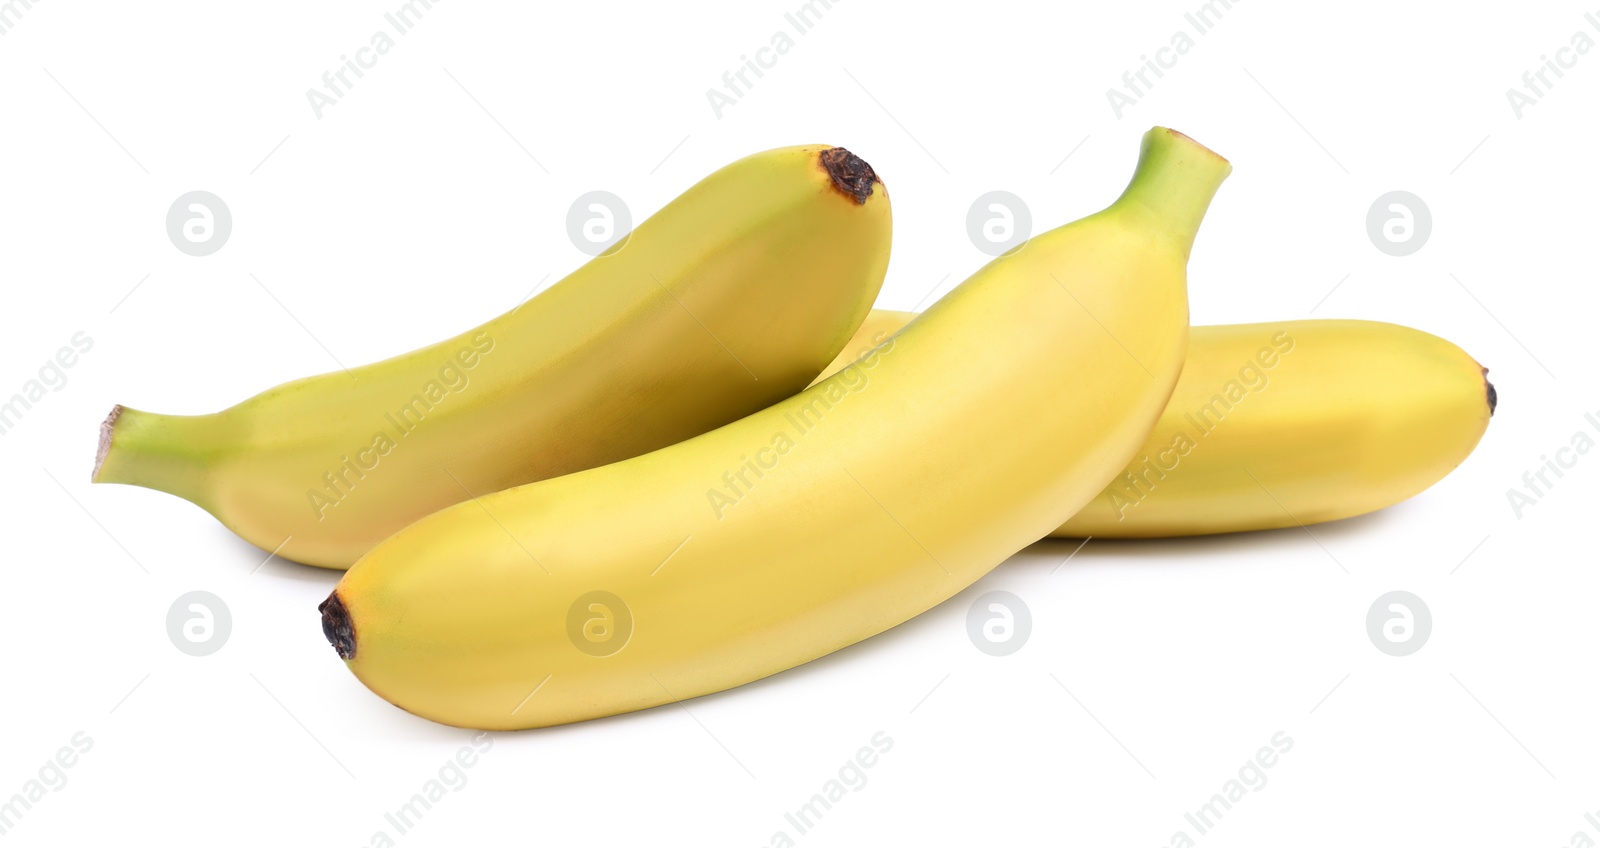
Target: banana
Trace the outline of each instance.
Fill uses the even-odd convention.
[[[353,673],[374,692],[408,711],[442,723],[482,729],[525,729],[637,710],[733,687],[796,666],[895,626],[959,592],[1013,553],[1046,534],[1102,489],[1150,432],[1182,368],[1188,329],[1185,264],[1204,211],[1231,166],[1180,133],[1158,128],[1145,135],[1135,176],[1119,200],[1100,213],[1036,237],[983,268],[855,366],[778,404],[705,434],[633,459],[481,497],[428,516],[380,544],[347,572],[320,608],[324,632]]]
[[[1192,327],[1186,364],[1165,412],[1124,473],[1051,537],[1145,538],[1209,534],[1310,525],[1374,512],[1414,496],[1442,479],[1469,455],[1484,435],[1498,398],[1485,369],[1455,344],[1422,331],[1387,323],[1353,320],[1303,320],[1274,323]],[[916,313],[874,310],[818,382],[845,368],[911,321]]]
[[[1470,454],[1484,435],[1498,398],[1485,369],[1458,346],[1425,332],[1394,324],[1355,320],[1305,320],[1193,328],[1188,361],[1167,409],[1149,439],[1115,482],[1051,535],[1069,537],[1131,538],[1195,535],[1302,526],[1370,513],[1410,498],[1442,479]]]
[[[103,425],[93,481],[144,486],[177,495],[205,508],[239,536],[290,560],[345,569],[380,541],[418,518],[473,496],[624,459],[700,434],[801,390],[840,349],[870,308],[887,270],[891,224],[890,199],[870,166],[844,149],[813,145],[778,149],[750,156],[714,172],[639,225],[628,238],[528,302],[455,338],[368,366],[287,383],[218,413],[198,416],[160,415],[117,406]]]

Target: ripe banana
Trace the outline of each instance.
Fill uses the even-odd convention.
[[[626,459],[714,428],[789,396],[807,384],[838,351],[869,310],[887,269],[891,221],[889,197],[869,165],[843,149],[816,145],[773,150],[744,158],[710,175],[639,225],[622,246],[604,253],[525,304],[457,337],[376,364],[283,384],[219,413],[197,416],[160,415],[117,406],[104,424],[93,480],[155,488],[193,501],[250,542],[294,561],[345,569],[378,542],[420,517],[480,494]]]
[[[1188,332],[1185,266],[1194,235],[1229,163],[1179,133],[1157,127],[1145,136],[1136,173],[1120,199],[1100,213],[1039,236],[981,269],[860,364],[773,406],[696,438],[630,460],[481,497],[429,516],[386,540],[348,571],[320,609],[325,633],[356,676],[374,692],[408,711],[443,723],[483,729],[529,728],[631,711],[729,688],[793,667],[895,626],[961,591],[1014,552],[1043,536],[1102,489],[1149,433],[1179,376]]]
[[[1353,320],[1303,320],[1261,324],[1193,327],[1184,369],[1162,418],[1121,476],[1050,536],[1120,538],[1196,535],[1299,526],[1362,515],[1408,499],[1438,482],[1468,456],[1484,434],[1498,398],[1486,370],[1456,345],[1425,332],[1393,324]],[[852,364],[913,319],[916,313],[874,310],[818,382]]]
[[[1193,328],[1187,365],[1162,420],[1116,482],[1050,535],[1072,537],[1162,537],[1302,526],[1370,513],[1410,498],[1442,479],[1470,454],[1484,434],[1498,398],[1485,369],[1458,346],[1420,330],[1387,323],[1353,320],[1307,320]]]

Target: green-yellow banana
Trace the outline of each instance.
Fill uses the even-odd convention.
[[[870,308],[887,269],[891,220],[889,198],[870,166],[844,149],[815,145],[774,150],[741,159],[704,179],[638,226],[626,240],[518,308],[454,338],[375,364],[284,384],[218,413],[195,416],[160,415],[117,406],[104,425],[94,481],[149,486],[191,500],[250,542],[294,561],[344,569],[377,543],[418,518],[471,497],[632,457],[704,432],[791,395],[807,384],[842,347]]]

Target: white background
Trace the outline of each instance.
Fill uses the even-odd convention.
[[[767,844],[782,831],[802,845],[959,844],[1167,845],[1177,831],[1214,845],[1567,845],[1578,831],[1600,841],[1596,670],[1594,524],[1600,456],[1586,457],[1519,520],[1505,494],[1600,412],[1593,351],[1598,49],[1517,118],[1504,93],[1581,30],[1600,40],[1581,3],[1553,2],[1483,14],[1447,4],[1238,4],[1119,119],[1105,94],[1181,29],[1199,0],[1129,4],[988,3],[944,8],[842,0],[719,119],[705,93],[781,30],[799,1],[644,4],[440,2],[319,120],[305,94],[381,28],[398,1],[156,4],[39,0],[0,36],[5,131],[0,136],[1,395],[10,397],[78,330],[95,346],[0,442],[7,552],[0,602],[5,694],[0,703],[0,800],[19,790],[80,730],[94,745],[4,837],[20,844],[365,844],[382,831],[402,845]],[[550,730],[498,735],[467,778],[402,836],[387,821],[471,736],[400,712],[364,690],[323,641],[315,609],[339,574],[270,560],[190,504],[148,490],[87,484],[97,426],[113,402],[172,413],[215,411],[286,379],[384,358],[481,323],[584,262],[564,231],[568,204],[594,188],[622,195],[639,221],[714,168],[756,150],[797,143],[843,144],[875,166],[893,192],[896,246],[881,305],[922,306],[988,260],[965,237],[967,206],[991,189],[1021,195],[1041,230],[1101,208],[1128,179],[1141,133],[1155,123],[1182,129],[1235,163],[1196,245],[1190,272],[1195,323],[1352,316],[1405,323],[1451,339],[1492,368],[1502,404],[1478,452],[1433,490],[1376,516],[1311,528],[1200,540],[1090,544],[1043,543],[1019,554],[962,595],[892,632],[776,678],[686,704]],[[168,605],[195,588],[217,593],[233,610],[232,640],[210,658],[179,654],[164,632]],[[233,210],[232,239],[205,259],[180,254],[163,231],[168,205],[194,188],[218,193]],[[1393,588],[1418,593],[1435,618],[1431,641],[1406,659],[1380,654],[1364,632],[1368,605]],[[1031,641],[1005,659],[976,651],[964,625],[973,598],[995,588],[1017,593],[1033,612]],[[1374,198],[1396,188],[1417,193],[1433,211],[1431,240],[1405,259],[1375,250],[1364,222]],[[1185,821],[1279,730],[1294,748],[1204,837]],[[881,730],[894,748],[804,836],[785,820]]]

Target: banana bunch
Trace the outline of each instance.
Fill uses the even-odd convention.
[[[1206,534],[1311,524],[1378,510],[1423,491],[1459,464],[1481,439],[1497,398],[1483,368],[1451,343],[1413,329],[1366,321],[1309,321],[1189,328],[1185,272],[1192,245],[1229,162],[1181,133],[1158,127],[1145,134],[1128,188],[1103,211],[1036,236],[985,266],[922,314],[870,310],[888,265],[889,198],[872,167],[842,148],[804,146],[759,153],[716,172],[646,221],[625,242],[521,307],[448,341],[360,369],[287,383],[211,416],[166,416],[117,407],[103,426],[94,479],[157,488],[200,504],[246,540],[307,564],[349,569],[319,608],[325,636],[358,679],[385,700],[432,721],[484,730],[542,727],[637,710],[739,686],[825,655],[898,625],[961,591],[1015,552],[1045,536],[1145,537]]]

